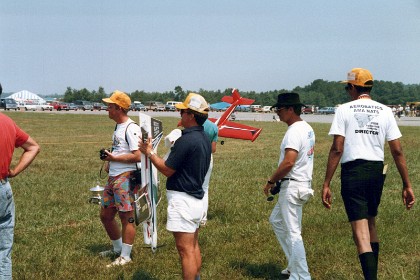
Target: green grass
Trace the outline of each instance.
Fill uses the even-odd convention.
[[[98,258],[98,252],[111,246],[99,219],[99,206],[88,204],[89,190],[99,180],[102,185],[106,180],[98,177],[102,162],[98,159],[98,150],[110,147],[114,123],[105,115],[98,115],[8,112],[11,117],[41,145],[41,153],[26,171],[11,181],[15,198],[17,215],[13,256],[13,275],[15,279],[181,279],[181,269],[173,237],[165,228],[167,202],[164,190],[162,200],[158,208],[159,232],[158,243],[164,245],[154,254],[143,245],[143,235],[139,227],[133,250],[133,264],[120,268],[105,269],[109,260]],[[277,165],[280,142],[286,129],[286,124],[273,122],[243,122],[252,125],[262,127],[264,131],[255,142],[225,139],[225,145],[218,145],[210,188],[209,220],[207,226],[200,230],[200,242],[203,256],[202,279],[281,279],[280,272],[285,265],[285,257],[267,220],[275,203],[266,202],[262,192],[262,187]],[[304,207],[303,236],[307,252],[308,262],[313,279],[362,279],[362,274],[339,192],[338,171],[332,183],[334,198],[332,210],[325,210],[320,201],[320,190],[323,180],[328,152],[332,139],[327,136],[329,124],[312,123],[317,139],[315,159],[314,180],[315,197]],[[379,279],[419,279],[420,249],[419,204],[410,211],[405,210],[401,201],[401,180],[387,150],[386,162],[391,163],[379,212],[378,225],[381,244]],[[418,148],[420,127],[401,127],[403,135],[402,142],[407,158],[410,176],[419,198],[418,183],[420,179],[420,152]],[[176,126],[178,118],[162,118],[166,135]],[[158,152],[162,156],[166,151],[162,142]],[[22,151],[17,150],[14,159],[14,164]],[[161,176],[162,190],[166,180]]]

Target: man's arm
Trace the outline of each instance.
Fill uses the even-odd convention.
[[[125,163],[133,163],[140,162],[141,160],[141,154],[140,150],[135,150],[128,154],[124,154],[116,156],[111,153],[107,151],[104,152],[106,152],[108,156],[102,160],[107,161],[111,161]]]
[[[36,141],[29,137],[27,141],[20,147],[22,147],[24,151],[21,156],[18,163],[13,169],[9,169],[9,172],[8,177],[12,178],[16,176],[28,167],[40,151],[40,148]]]
[[[330,149],[327,166],[325,177],[323,185],[322,198],[322,202],[325,207],[329,209],[331,208],[332,200],[330,185],[332,178],[336,170],[342,156],[344,147],[344,143],[345,137],[338,135],[334,135],[333,143]]]
[[[411,183],[409,179],[407,166],[405,157],[403,153],[401,144],[399,140],[400,139],[396,139],[388,142],[393,158],[398,170],[402,180],[403,187],[402,192],[402,196],[403,202],[407,210],[411,209],[415,202],[415,198]]]
[[[278,181],[283,178],[288,174],[295,164],[295,162],[298,156],[298,152],[297,151],[293,149],[287,148],[286,150],[285,148],[285,153],[283,161],[281,162],[276,170],[269,179],[269,181],[274,182]],[[264,188],[264,192],[267,197],[268,195],[269,190],[273,187],[273,186],[274,185],[267,182]]]
[[[216,151],[216,142],[211,142],[212,149],[212,153],[215,153]]]

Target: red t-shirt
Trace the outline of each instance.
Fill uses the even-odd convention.
[[[5,178],[8,176],[8,172],[12,158],[15,147],[19,147],[23,145],[28,139],[29,135],[22,130],[7,116],[1,113],[0,114],[0,178]]]

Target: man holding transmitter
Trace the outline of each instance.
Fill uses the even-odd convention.
[[[16,176],[28,167],[40,151],[39,145],[26,133],[22,130],[6,115],[0,113],[0,279],[4,280],[12,279],[12,260],[11,255],[14,237],[15,215],[15,207],[12,190],[9,179]],[[10,166],[15,148],[21,147],[23,151],[18,162],[14,168]],[[2,92],[2,88],[0,83],[0,96]]]
[[[108,104],[108,114],[110,119],[114,120],[116,124],[112,139],[112,147],[111,151],[105,151],[107,157],[102,157],[103,160],[108,162],[108,167],[109,177],[102,196],[100,217],[106,231],[113,244],[113,249],[101,252],[99,256],[106,257],[117,257],[108,267],[124,265],[131,262],[131,253],[136,231],[134,220],[133,204],[136,186],[130,186],[130,181],[133,171],[137,170],[137,162],[141,162],[141,155],[138,145],[138,141],[141,134],[139,126],[132,121],[127,115],[131,102],[130,97],[126,94],[120,91],[115,91],[110,98],[104,98],[103,101]],[[120,229],[115,217],[117,212],[121,221],[122,229]]]
[[[190,93],[183,103],[174,105],[180,110],[181,118],[181,123],[184,128],[181,137],[175,142],[166,161],[154,153],[150,138],[147,143],[139,143],[140,151],[146,155],[160,172],[168,178],[166,184],[168,205],[167,214],[167,223],[166,228],[173,233],[177,249],[181,260],[183,277],[184,280],[195,280],[200,279],[201,259],[201,254],[198,242],[198,229],[204,214],[204,204],[203,199],[204,195],[203,184],[205,177],[209,167],[212,149],[209,137],[204,133],[203,124],[207,118],[209,109],[206,101],[201,95],[194,93]]]
[[[352,101],[339,106],[336,111],[329,133],[335,137],[330,149],[325,178],[323,185],[322,202],[326,208],[331,209],[332,197],[330,185],[334,173],[341,159],[341,192],[349,222],[351,224],[354,240],[365,279],[377,279],[377,273],[379,249],[379,241],[376,228],[375,218],[377,214],[385,178],[384,159],[384,145],[386,140],[402,180],[402,200],[408,210],[413,206],[415,199],[408,173],[406,161],[399,138],[402,136],[396,122],[391,109],[387,106],[372,100],[370,94],[373,84],[373,77],[368,70],[361,68],[354,68],[349,72],[346,80],[342,82],[346,84],[345,88]]]
[[[275,186],[280,188],[279,197],[269,219],[278,240],[284,252],[288,262],[287,267],[280,273],[284,275],[290,275],[289,279],[298,279],[307,280],[311,278],[308,268],[303,240],[301,235],[302,227],[302,214],[303,206],[313,195],[313,191],[311,187],[314,156],[315,134],[311,126],[300,118],[303,106],[297,93],[285,93],[278,95],[278,102],[273,106],[276,110],[277,114],[282,122],[286,123],[288,127],[280,146],[280,155],[278,167],[270,177],[264,188],[264,192],[267,196],[269,192],[274,193]]]

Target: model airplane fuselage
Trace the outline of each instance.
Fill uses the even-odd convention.
[[[229,121],[229,118],[234,111],[238,105],[251,105],[254,101],[254,100],[241,97],[237,89],[232,89],[232,96],[224,96],[221,100],[231,104],[229,108],[223,113],[221,117],[217,119],[213,118],[208,119],[212,121],[217,125],[219,130],[218,135],[220,137],[248,140],[254,141],[258,137],[262,130],[261,128],[257,128],[245,125],[235,122]]]

